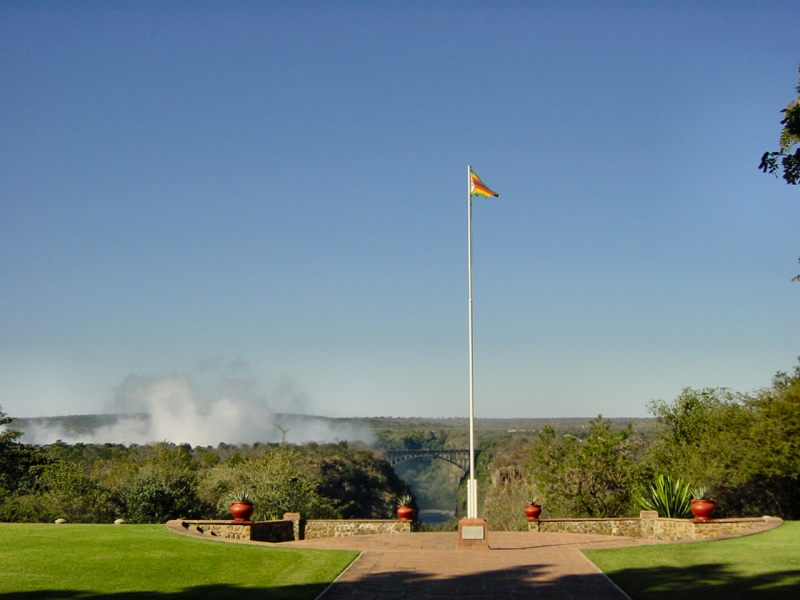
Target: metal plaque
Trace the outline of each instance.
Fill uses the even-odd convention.
[[[478,525],[463,525],[461,531],[463,541],[464,540],[484,540],[484,533],[485,527]]]

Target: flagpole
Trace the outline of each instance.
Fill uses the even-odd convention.
[[[477,518],[477,487],[475,477],[474,418],[474,385],[473,362],[473,279],[472,256],[472,200],[471,177],[471,165],[467,166],[467,174],[468,250],[468,310],[469,384],[469,449],[470,469],[467,490],[467,518]]]

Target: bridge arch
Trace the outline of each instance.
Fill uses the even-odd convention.
[[[441,449],[437,450],[423,449],[416,450],[389,450],[385,451],[386,458],[390,465],[394,466],[402,462],[419,458],[426,458],[430,459],[437,458],[444,460],[458,467],[467,474],[470,468],[469,453],[469,449]],[[479,451],[475,449],[474,456],[477,461]]]

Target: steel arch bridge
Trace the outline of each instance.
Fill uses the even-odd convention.
[[[453,464],[468,473],[470,469],[469,453],[469,449],[443,449],[437,450],[421,449],[419,450],[389,450],[385,451],[386,458],[390,465],[394,466],[398,463],[419,458],[426,458],[430,459],[437,458],[444,460]],[[475,449],[474,456],[477,461],[479,451]]]

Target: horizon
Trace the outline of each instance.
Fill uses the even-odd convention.
[[[125,445],[148,445],[164,442],[175,444],[189,444],[193,447],[206,447],[227,444],[239,445],[256,443],[302,445],[310,443],[360,442],[372,448],[375,444],[376,420],[384,428],[394,423],[403,429],[415,430],[415,427],[441,427],[447,430],[462,430],[467,433],[468,417],[423,418],[419,417],[327,417],[319,415],[277,414],[263,428],[231,427],[228,422],[219,427],[219,422],[202,415],[188,415],[193,425],[187,428],[182,422],[156,422],[166,415],[117,413],[111,414],[56,415],[34,417],[13,417],[10,425],[0,426],[0,430],[9,429],[22,432],[19,442],[40,446],[60,442],[71,444],[85,443],[94,444],[117,443]],[[579,425],[581,429],[599,416],[589,417],[499,418],[480,418],[475,420],[476,432],[479,436],[490,432],[527,433],[536,432],[534,425],[566,425],[568,430]],[[656,417],[602,417],[616,424],[629,425],[654,422]]]
[[[372,420],[386,419],[391,420],[426,421],[445,421],[450,420],[468,422],[469,416],[435,416],[431,417],[417,416],[395,416],[389,415],[367,416],[340,416],[336,417],[320,414],[284,413],[275,413],[275,417],[286,416],[305,418],[314,418],[334,420],[351,420],[355,419]],[[590,420],[601,416],[605,419],[613,420],[624,419],[632,419],[636,420],[647,419],[652,419],[656,417],[638,417],[624,416],[587,415],[583,416],[559,417],[475,417],[475,421],[499,421],[510,420],[517,421],[532,420]],[[43,415],[32,417],[6,415],[15,420],[53,419],[75,417],[117,417],[121,416],[148,417],[148,413],[76,413],[72,414]]]

